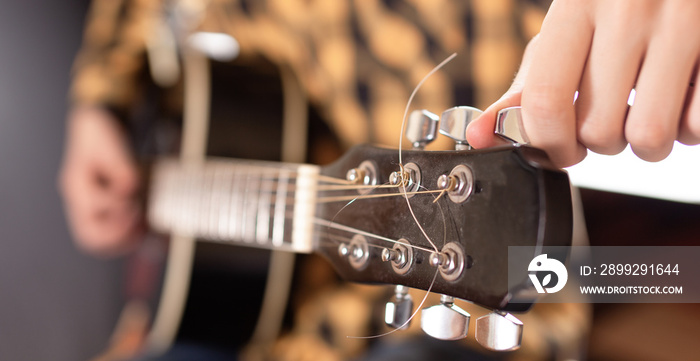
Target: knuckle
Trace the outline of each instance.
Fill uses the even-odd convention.
[[[680,129],[678,140],[682,143],[688,145],[695,145],[700,143],[700,120],[687,119],[683,119],[683,123]]]
[[[665,158],[670,152],[675,136],[665,127],[658,123],[651,123],[641,127],[629,127],[626,131],[626,137],[635,152],[639,157],[648,161],[659,161]]]
[[[596,153],[612,155],[621,152],[626,145],[624,138],[622,129],[617,129],[608,125],[615,124],[613,121],[604,120],[595,123],[584,120],[578,131],[578,137],[581,143]]]
[[[653,127],[640,128],[634,128],[627,131],[626,136],[629,143],[638,148],[651,150],[651,151],[664,149],[670,141],[670,138],[664,130],[657,127]]]

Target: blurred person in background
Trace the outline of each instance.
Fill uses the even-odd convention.
[[[497,110],[522,103],[525,129],[534,146],[544,149],[559,167],[581,162],[588,150],[606,154],[618,153],[629,143],[641,158],[653,161],[665,158],[674,140],[694,145],[700,138],[700,105],[694,89],[700,41],[694,14],[700,13],[700,4],[693,1],[556,1],[551,5],[546,1],[337,1],[118,1],[96,0],[92,5],[81,50],[75,64],[67,142],[61,178],[67,213],[78,246],[98,255],[121,255],[137,249],[145,231],[140,196],[143,189],[129,137],[135,127],[132,121],[150,107],[170,118],[178,118],[183,102],[181,73],[169,81],[155,81],[159,58],[168,57],[168,48],[197,32],[228,34],[238,42],[240,55],[230,62],[217,62],[212,73],[227,67],[264,76],[288,69],[297,80],[314,117],[319,117],[327,131],[309,134],[307,162],[325,163],[350,145],[369,142],[396,146],[405,103],[417,82],[453,51],[460,55],[431,78],[418,93],[412,107],[440,111],[455,105],[474,105],[487,108],[484,114],[470,125],[466,135],[471,145],[480,148],[498,144],[493,132]],[[536,336],[524,338],[522,349],[512,354],[481,355],[457,345],[441,357],[496,357],[500,359],[538,359],[575,357],[587,332],[588,314],[586,308],[563,304],[559,307],[542,307]],[[277,359],[342,359],[356,357],[374,345],[371,341],[346,339],[343,326],[325,320],[314,323],[297,314],[293,323],[266,353]],[[330,291],[329,301],[346,297],[368,306],[383,301],[376,293],[360,291],[353,295],[346,286],[332,282],[307,292],[318,295]],[[275,90],[261,89],[270,93],[254,102],[226,97],[241,114],[253,114],[280,97]],[[417,359],[435,356],[437,345],[423,341],[427,353],[413,353]],[[236,78],[230,86],[246,89],[261,80]],[[256,121],[276,125],[275,117],[265,113]],[[366,318],[358,329],[368,335],[373,321]],[[631,89],[638,91],[634,107],[626,104]],[[268,134],[246,134],[264,142]]]

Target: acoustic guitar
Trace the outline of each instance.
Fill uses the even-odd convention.
[[[405,327],[413,307],[404,302],[405,286],[443,294],[442,304],[423,311],[422,327],[429,335],[443,339],[459,339],[467,335],[469,315],[454,305],[453,298],[466,300],[495,311],[488,319],[477,321],[476,339],[489,349],[506,350],[518,348],[523,325],[508,312],[527,311],[535,300],[523,303],[521,295],[532,291],[532,284],[508,285],[508,246],[570,246],[572,227],[571,195],[567,174],[551,164],[544,152],[521,143],[481,150],[427,151],[420,149],[401,151],[370,146],[358,146],[331,165],[324,167],[311,165],[210,158],[203,162],[190,163],[172,159],[161,159],[155,164],[151,190],[149,220],[153,227],[159,231],[235,245],[300,253],[316,253],[324,257],[344,280],[361,283],[398,285],[396,299],[387,306],[387,323],[397,328]]]

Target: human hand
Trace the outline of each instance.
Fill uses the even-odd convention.
[[[64,199],[67,216],[72,231],[78,245],[82,248],[93,253],[104,255],[114,255],[126,252],[136,244],[142,229],[141,214],[137,196],[139,189],[139,176],[122,132],[116,119],[109,113],[101,109],[89,107],[78,107],[69,114],[66,147],[60,177],[60,189]]]
[[[491,146],[499,142],[493,133],[497,111],[510,106],[522,105],[523,125],[532,145],[544,149],[556,165],[563,167],[577,163],[585,157],[588,149],[596,153],[617,154],[629,143],[638,157],[650,161],[660,161],[670,153],[675,139],[686,144],[700,144],[700,93],[693,88],[698,76],[697,67],[700,56],[700,2],[692,0],[591,0],[587,1],[555,0],[546,17],[539,35],[528,46],[519,72],[510,90],[469,126],[467,136],[469,143],[476,148]],[[630,108],[626,102],[633,87],[637,91],[634,103]],[[580,94],[574,104],[574,95],[577,90]]]

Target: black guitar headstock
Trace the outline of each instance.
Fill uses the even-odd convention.
[[[320,191],[319,199],[335,197],[341,201],[320,202],[317,214],[319,228],[317,246],[318,251],[329,259],[342,277],[355,282],[401,285],[435,292],[476,303],[487,308],[505,311],[525,311],[532,303],[510,303],[512,298],[524,285],[508,288],[508,246],[558,246],[571,245],[572,219],[570,188],[567,174],[553,166],[542,151],[528,146],[509,145],[485,150],[439,151],[406,150],[402,152],[403,166],[399,165],[398,151],[367,146],[356,147],[334,164],[321,170],[323,175],[336,178],[347,178],[368,186],[341,191]]]

